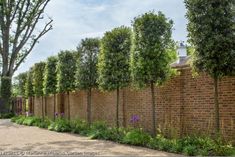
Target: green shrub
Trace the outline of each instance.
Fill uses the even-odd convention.
[[[147,142],[148,144],[151,138],[150,135],[146,133],[141,129],[134,129],[132,130],[131,130],[128,132],[127,133],[124,137],[122,142],[128,144],[136,145],[141,146],[146,146]]]
[[[18,116],[20,117],[18,118],[14,121],[18,124],[22,125],[26,117],[22,116]]]
[[[37,126],[41,123],[42,119],[37,117],[26,117],[23,122],[23,125],[32,126]]]
[[[11,113],[0,113],[0,119],[7,119],[11,118],[15,116],[14,113],[10,112]]]
[[[45,119],[41,121],[38,125],[39,128],[48,128],[51,123],[51,122],[52,121],[47,118],[45,118]]]
[[[48,127],[49,130],[59,132],[70,132],[71,130],[70,122],[67,120],[63,118],[57,118],[54,123],[53,121]]]
[[[90,130],[89,126],[86,121],[82,120],[75,120],[71,122],[71,131],[74,133],[85,135],[87,134],[88,131],[89,133],[89,128]]]

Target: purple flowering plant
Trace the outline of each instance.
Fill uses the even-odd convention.
[[[133,115],[130,120],[131,124],[133,124],[134,127],[137,127],[139,120],[140,122],[140,117],[137,115]]]

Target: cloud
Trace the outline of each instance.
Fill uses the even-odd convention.
[[[53,18],[54,22],[53,25],[54,29],[41,39],[39,44],[35,48],[32,53],[28,56],[25,62],[21,65],[16,74],[27,70],[35,63],[46,59],[48,56],[55,55],[61,50],[68,49],[75,49],[81,39],[88,37],[102,37],[104,32],[110,30],[115,27],[122,25],[131,26],[131,22],[133,18],[148,11],[161,11],[166,14],[166,16],[172,19],[175,23],[174,27],[173,38],[176,40],[186,40],[186,34],[187,36],[186,28],[185,9],[183,1],[184,0],[124,0],[126,1],[118,0],[56,0],[51,0],[46,10],[46,14]]]

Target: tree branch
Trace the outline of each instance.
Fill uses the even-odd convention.
[[[34,39],[33,40],[33,41],[29,49],[29,50],[26,51],[24,55],[15,66],[13,70],[13,73],[17,70],[19,66],[25,59],[28,55],[33,49],[35,45],[41,37],[45,35],[48,31],[52,30],[52,25],[51,25],[53,21],[51,18],[50,22],[47,23],[44,28],[38,36]]]

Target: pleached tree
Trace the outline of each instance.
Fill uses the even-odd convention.
[[[41,107],[42,117],[44,120],[45,112],[43,100],[44,93],[43,92],[43,81],[45,66],[45,62],[39,62],[41,63],[37,63],[34,65],[33,76],[33,87],[34,93],[36,97],[41,97]]]
[[[44,79],[43,85],[44,95],[49,96],[47,95],[53,94],[53,112],[54,116],[53,117],[55,121],[56,104],[57,82],[57,75],[56,71],[57,61],[57,57],[53,56],[48,58],[45,66]],[[45,99],[45,106],[47,106],[47,102]]]
[[[87,120],[90,125],[91,123],[91,104],[92,104],[91,100],[92,92],[92,88],[96,88],[97,86],[97,76],[98,78],[97,69],[98,57],[100,42],[100,40],[96,38],[87,38],[83,40],[82,39],[81,43],[78,48],[78,57],[77,62],[76,81],[76,85],[78,89],[87,90]]]
[[[162,12],[154,13],[156,12],[149,12],[135,18],[133,22],[133,45],[131,53],[131,74],[134,84],[139,87],[143,87],[150,86],[152,106],[151,105],[152,113],[152,131],[153,135],[156,135],[156,101],[155,96],[156,94],[154,89],[155,85],[161,84],[171,76],[173,70],[171,69],[170,65],[176,58],[176,48],[174,43],[172,39],[172,33],[173,21],[166,18]]]
[[[214,85],[214,95],[215,129],[218,136],[220,134],[220,130],[219,97],[219,91],[218,87],[219,79],[224,76],[235,75],[235,10],[234,12],[235,1],[233,0],[185,0],[187,11],[187,17],[189,22],[187,27],[189,34],[189,41],[195,49],[193,56],[193,62],[194,68],[200,72],[205,72],[209,74],[213,79]]]
[[[33,84],[33,69],[34,71],[33,67],[31,68],[30,69],[27,74],[27,77],[25,85],[25,96],[28,98],[29,102],[29,110],[30,114],[34,114],[34,92],[33,87],[34,89]]]
[[[76,52],[72,51],[61,51],[58,55],[58,60],[57,67],[56,72],[57,70],[57,91],[64,94],[65,93],[67,94],[68,100],[67,104],[68,118],[70,120],[70,98],[69,92],[75,90],[75,82],[76,64]]]
[[[111,30],[113,31],[106,32],[102,40],[101,41],[101,51],[99,55],[98,62],[98,72],[99,76],[98,81],[100,88],[103,90],[109,91],[116,90],[116,126],[119,127],[119,100],[120,90],[124,87],[128,86],[130,79],[129,60],[130,61],[131,39],[131,33],[132,33],[130,28],[123,26],[122,26]]]

